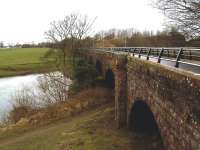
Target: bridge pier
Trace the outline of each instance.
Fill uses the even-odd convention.
[[[185,71],[175,69],[151,62],[133,57],[131,55],[127,57],[125,53],[95,50],[89,50],[87,54],[89,56],[95,61],[99,60],[102,65],[99,65],[103,75],[109,70],[113,73],[114,82],[115,94],[115,114],[116,126],[121,127],[126,126],[129,115],[133,112],[133,122],[135,117],[140,116],[141,112],[136,106],[135,101],[139,100],[147,105],[153,117],[158,128],[164,145],[167,150],[200,150],[200,104],[200,77]]]
[[[117,122],[117,126],[118,128],[126,126],[127,120],[127,78],[126,63],[126,59],[122,58],[124,59],[116,59],[115,74],[115,119]]]

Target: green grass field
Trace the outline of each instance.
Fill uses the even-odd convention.
[[[53,61],[53,59],[44,59],[45,54],[47,53],[49,49],[47,48],[14,48],[12,49],[0,49],[0,77],[11,76],[28,74],[33,73],[38,73],[45,72],[52,69],[51,65]]]

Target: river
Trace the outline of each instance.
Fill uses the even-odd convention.
[[[37,78],[44,75],[40,74],[33,74],[31,75],[20,76],[12,77],[0,78],[0,121],[8,115],[8,113],[12,108],[13,98],[12,98],[19,90],[25,88],[23,87],[34,89],[37,85],[38,81]]]

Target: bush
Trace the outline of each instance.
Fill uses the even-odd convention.
[[[85,60],[81,59],[78,59],[75,64],[73,70],[73,83],[70,87],[70,90],[74,92],[76,92],[80,90],[80,89],[87,88],[94,85],[96,80],[98,76],[98,73],[94,65],[91,64]]]

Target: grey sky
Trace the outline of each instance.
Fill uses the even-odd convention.
[[[97,16],[97,19],[93,27],[95,31],[104,30],[111,28],[128,28],[132,27],[139,30],[151,30],[155,31],[158,30],[162,30],[163,26],[164,18],[156,9],[154,9],[149,5],[151,0],[0,0],[0,41],[3,41],[13,43],[17,42],[21,43],[34,41],[35,42],[40,42],[45,40],[44,32],[49,29],[50,21],[62,19],[66,15],[72,12],[78,12],[93,17]]]

